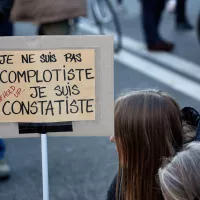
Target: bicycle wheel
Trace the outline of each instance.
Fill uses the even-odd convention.
[[[117,53],[122,49],[122,33],[120,23],[114,8],[113,7],[112,2],[111,4],[110,0],[95,0],[97,1],[93,1],[93,3],[91,6],[91,8],[95,21],[96,24],[99,29],[100,34],[104,35],[108,33],[109,34],[114,34],[111,32],[114,32],[115,39],[114,48],[114,52]],[[112,30],[114,31],[108,31],[108,28]],[[99,11],[97,13],[97,7]],[[106,7],[106,11],[105,13],[105,9]]]
[[[197,18],[197,23],[196,30],[198,42],[200,43],[200,11]]]

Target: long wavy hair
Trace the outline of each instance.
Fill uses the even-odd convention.
[[[156,175],[160,166],[161,166],[163,157],[169,157],[173,155],[175,151],[182,147],[183,143],[183,132],[180,109],[175,100],[166,93],[152,89],[150,90],[144,90],[132,92],[117,99],[115,107],[115,138],[119,159],[119,167],[116,194],[117,200],[161,200],[163,197],[158,183],[156,179]]]

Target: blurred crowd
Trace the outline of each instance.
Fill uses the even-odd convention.
[[[142,23],[144,31],[144,35],[147,46],[147,49],[151,51],[164,51],[171,52],[174,48],[175,45],[171,42],[167,41],[161,37],[159,30],[159,27],[161,20],[162,15],[165,8],[166,7],[166,0],[141,0],[142,10]],[[175,16],[175,26],[177,30],[184,31],[192,30],[193,28],[188,19],[186,10],[186,6],[187,0],[169,0],[167,3],[168,3],[167,7],[170,12],[174,12]]]
[[[25,0],[27,1],[21,0],[0,0],[0,36],[13,36],[13,23],[20,21],[21,22],[28,22],[36,24],[39,26],[38,31],[38,35],[70,35],[72,32],[72,28],[70,25],[70,20],[75,19],[80,16],[86,16],[87,12],[87,4],[86,0],[42,0]],[[4,158],[5,154],[6,146],[4,140],[0,139],[0,180],[6,179],[10,177],[10,168]]]
[[[12,23],[17,22],[28,22],[33,23],[39,26],[38,35],[67,35],[71,34],[71,27],[69,21],[76,18],[80,16],[86,16],[87,12],[87,7],[86,0],[62,0],[56,1],[42,0],[44,1],[36,0],[32,1],[30,0],[26,1],[20,0],[0,0],[0,16],[1,24],[0,35],[5,36],[13,34]]]
[[[39,25],[38,35],[67,35],[72,34],[72,27],[69,22],[73,19],[77,20],[81,16],[87,16],[87,0],[60,0],[56,1],[50,0],[49,1],[45,0],[42,1],[38,0],[30,1],[32,0],[0,0],[0,36],[11,36],[13,33],[12,23],[20,21],[21,22],[30,22]],[[175,45],[173,43],[166,40],[160,35],[159,31],[159,27],[164,9],[167,7],[168,11],[173,12],[175,16],[175,25],[178,30],[185,31],[192,30],[193,28],[188,19],[187,14],[186,8],[187,0],[138,0],[141,4],[141,21],[143,28],[144,37],[148,51],[166,51],[171,52],[174,48]],[[119,5],[123,4],[123,0],[116,0]],[[103,0],[96,0],[101,1]]]

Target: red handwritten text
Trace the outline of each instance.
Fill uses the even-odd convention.
[[[14,95],[16,98],[20,96],[24,91],[23,89],[23,92],[21,88],[16,89],[16,87],[14,86],[9,87],[7,90],[6,90],[2,92],[4,93],[0,94],[0,102],[1,102],[7,98],[12,94],[14,94]]]

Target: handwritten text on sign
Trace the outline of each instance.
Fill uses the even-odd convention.
[[[0,51],[0,122],[47,122],[70,121],[91,120],[95,120],[95,53],[94,49],[63,49],[61,50],[49,50],[27,51]]]

